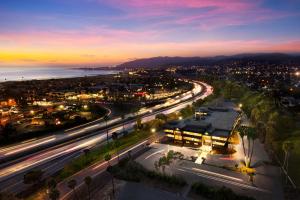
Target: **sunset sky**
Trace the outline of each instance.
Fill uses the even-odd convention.
[[[300,0],[294,0],[146,0],[0,0],[0,66],[63,66],[67,65],[90,66],[111,65],[138,58],[158,56],[203,56],[228,55],[241,53],[262,52],[300,53]]]

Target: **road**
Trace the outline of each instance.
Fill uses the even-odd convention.
[[[60,131],[57,133],[50,136],[38,138],[34,138],[14,145],[0,147],[0,164],[10,160],[23,156],[26,154],[32,153],[37,150],[41,150],[70,140],[82,136],[91,135],[89,134],[94,133],[98,130],[106,127],[106,123],[101,119],[89,123],[71,128],[64,131]],[[192,97],[192,93],[196,95],[200,93],[202,88],[198,83],[194,83],[194,87],[193,90],[179,95],[173,99],[169,99],[166,103],[157,105],[150,108],[141,108],[138,112],[125,115],[125,120],[129,118],[133,118],[137,116],[141,116],[151,112],[159,110],[163,108],[169,107],[184,101]],[[116,117],[108,120],[107,124],[108,126],[119,123],[122,121],[121,117]],[[110,114],[110,109],[108,114]],[[0,165],[0,169],[2,166]]]
[[[5,166],[0,169],[0,190],[5,191],[20,192],[23,187],[19,187],[22,185],[23,174],[28,171],[34,168],[40,168],[47,172],[45,174],[51,174],[61,169],[63,165],[76,156],[84,149],[92,147],[106,140],[106,128],[100,131],[97,131],[89,137],[81,138],[63,145],[56,146],[48,149],[43,150],[19,160],[13,162]],[[198,99],[206,97],[212,93],[212,87],[204,83],[195,83],[193,91],[188,92],[183,95],[170,100],[165,103],[165,105],[161,105],[139,111],[142,116],[142,122],[146,122],[154,119],[157,114],[162,113],[167,114],[178,111]],[[21,146],[21,150],[23,148],[35,148],[40,145],[44,145],[48,142],[52,143],[53,138],[44,138],[40,140],[27,143],[28,145]],[[121,118],[116,118],[109,121],[108,124],[117,124],[108,128],[109,136],[114,132],[123,128],[122,123],[116,123],[121,122]],[[71,133],[65,134],[67,135],[78,134],[78,132],[91,131],[105,125],[102,123],[85,127],[79,130],[75,130]],[[132,129],[137,120],[133,119],[124,123],[125,129]],[[8,153],[12,151],[17,151],[20,149],[16,147],[11,147],[2,150],[2,152]],[[48,166],[46,169],[42,166]]]

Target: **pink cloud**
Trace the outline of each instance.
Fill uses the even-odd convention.
[[[287,16],[292,14],[275,11],[262,7],[263,0],[254,0],[250,1],[244,0],[163,0],[111,0],[109,1],[97,0],[103,3],[107,3],[112,6],[120,9],[127,13],[121,19],[134,19],[138,20],[157,19],[157,21],[153,24],[159,26],[164,24],[175,25],[185,25],[192,24],[202,29],[206,30],[225,26],[240,25],[255,23],[272,19],[275,19]]]
[[[58,30],[60,29],[46,31],[42,31],[35,29],[19,32],[8,32],[0,34],[0,44],[3,44],[3,46],[40,46],[50,47],[67,46],[75,46],[96,47],[102,45],[115,45],[119,43],[123,43],[124,41],[131,42],[148,41],[157,39],[161,35],[160,31],[151,30],[131,31],[124,29],[115,29],[104,27],[97,27],[91,26],[80,30]]]

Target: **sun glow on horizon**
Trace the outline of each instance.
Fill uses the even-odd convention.
[[[116,0],[109,1],[97,0],[60,1],[54,0],[39,1],[35,0],[26,0],[21,2],[7,1],[0,6],[1,11],[0,50],[0,66],[13,65],[73,65],[96,64],[113,65],[136,58],[142,58],[158,56],[204,56],[229,55],[243,53],[277,52],[288,53],[300,53],[300,29],[298,25],[300,3],[292,2],[288,4],[283,1],[273,2],[269,0],[257,1],[234,0],[226,3],[220,0],[201,1],[193,0],[152,1],[140,0],[130,0],[126,1]]]

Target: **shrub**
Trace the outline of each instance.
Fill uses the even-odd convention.
[[[186,181],[183,178],[175,176],[171,176],[167,175],[157,172],[148,170],[145,168],[140,164],[132,160],[128,159],[127,159],[120,162],[119,165],[112,166],[109,170],[114,176],[120,179],[131,181],[139,182],[145,178],[147,178],[151,180],[163,182],[169,185],[170,186],[177,186],[181,187],[185,185],[186,185]]]
[[[218,200],[220,199],[225,200],[254,200],[254,198],[246,196],[235,194],[232,190],[228,188],[223,186],[222,188],[215,188],[204,184],[199,182],[197,182],[193,184],[191,189],[194,193],[209,199]]]

